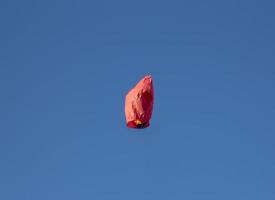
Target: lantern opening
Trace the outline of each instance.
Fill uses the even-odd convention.
[[[147,122],[142,122],[141,120],[137,119],[138,120],[129,121],[127,124],[127,126],[131,128],[142,129],[148,127],[150,124]]]

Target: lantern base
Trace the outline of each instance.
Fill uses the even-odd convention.
[[[131,121],[127,123],[127,127],[131,128],[142,129],[148,127],[150,125],[149,122],[145,122],[145,124],[143,121],[143,123],[138,120],[135,120]]]

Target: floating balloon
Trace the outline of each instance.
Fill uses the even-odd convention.
[[[127,126],[131,128],[145,128],[149,126],[153,110],[154,99],[154,95],[153,80],[151,76],[147,75],[137,83],[135,87],[130,90],[126,96],[125,101],[125,114]]]

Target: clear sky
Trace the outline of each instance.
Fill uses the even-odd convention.
[[[0,4],[0,179],[0,200],[154,200],[275,200],[275,92],[275,22],[274,1],[235,0],[225,1],[200,0],[180,1],[90,1],[49,0],[45,1],[16,0],[12,1],[2,0]],[[150,128],[142,130],[126,129],[124,115],[124,97],[128,90],[147,73],[154,77],[155,91],[155,107]]]

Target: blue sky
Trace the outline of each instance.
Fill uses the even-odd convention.
[[[275,126],[275,96],[274,92],[275,80],[275,24],[274,1],[144,1],[25,1],[13,0],[0,3],[0,148],[0,200],[32,200],[89,199],[102,200],[115,199],[124,200],[181,199],[196,200],[275,200]],[[128,90],[147,73],[154,77],[155,91],[155,107],[150,128],[142,130],[126,129],[124,115],[124,97]]]

